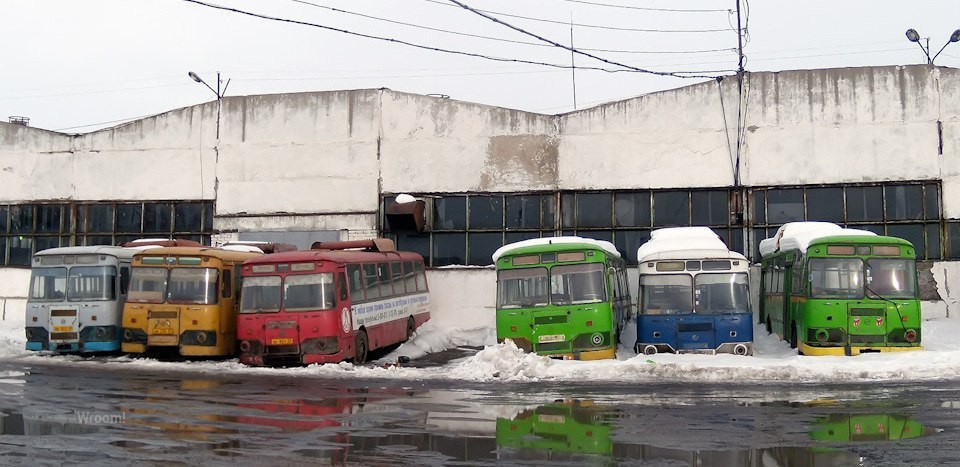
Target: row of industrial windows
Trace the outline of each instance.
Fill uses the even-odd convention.
[[[733,249],[759,261],[758,247],[760,240],[772,236],[783,223],[798,221],[829,221],[850,227],[903,238],[915,244],[919,259],[960,258],[960,222],[941,219],[940,183],[927,181],[841,186],[761,187],[748,189],[662,190],[560,192],[533,194],[449,194],[419,196],[427,201],[427,227],[423,232],[401,231],[392,232],[383,217],[381,221],[383,235],[396,240],[399,249],[421,253],[431,267],[451,265],[490,265],[492,253],[502,245],[526,239],[564,235],[583,236],[612,242],[631,264],[636,264],[636,249],[648,239],[652,229],[673,226],[709,226]],[[383,197],[383,211],[395,201],[393,195]],[[744,196],[746,206],[740,207]]]
[[[193,240],[209,245],[213,227],[213,203],[200,201],[179,201],[173,202],[53,203],[0,205],[0,264],[28,266],[34,253],[45,249],[64,246],[103,245],[116,245],[142,238],[180,238]]]

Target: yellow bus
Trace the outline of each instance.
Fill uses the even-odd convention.
[[[132,354],[143,354],[152,349],[177,349],[181,356],[234,356],[237,350],[236,327],[242,262],[263,254],[257,250],[238,251],[209,247],[162,247],[149,249],[135,255],[132,261],[132,272],[127,301],[123,310],[121,351]]]

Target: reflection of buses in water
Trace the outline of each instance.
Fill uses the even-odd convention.
[[[904,415],[890,414],[831,414],[825,417],[817,418],[814,429],[810,432],[810,437],[817,440],[843,442],[881,441],[914,438],[926,435],[931,431],[918,422]]]
[[[182,356],[230,356],[236,353],[236,324],[241,265],[243,261],[263,255],[262,249],[293,247],[269,244],[254,248],[246,245],[227,246],[223,248],[201,247],[166,247],[149,249],[134,256],[130,287],[123,313],[122,350],[127,353],[142,354],[151,349],[177,349]]]
[[[749,263],[743,255],[729,250],[716,234],[707,227],[662,228],[652,232],[651,239],[638,249],[639,288],[636,350],[648,355],[660,352],[689,352],[732,353],[738,355],[750,355],[753,351],[753,321],[748,288]]]
[[[577,454],[591,454],[608,456],[613,453],[612,428],[611,421],[616,415],[616,410],[610,407],[599,406],[590,401],[567,400],[540,406],[531,410],[525,410],[512,419],[498,418],[496,426],[496,440],[498,449],[511,448],[505,452],[506,457],[513,459],[541,458],[545,460],[574,460]]]
[[[268,255],[248,261],[243,267],[244,283],[238,329],[242,362],[249,365],[330,363],[351,359],[356,363],[366,362],[369,351],[403,342],[410,338],[417,328],[430,318],[428,290],[422,257],[415,253],[397,251],[391,239],[315,243],[312,250]]]
[[[187,240],[138,240],[122,246],[85,246],[53,248],[38,252],[33,258],[29,294],[26,309],[26,350],[47,350],[64,353],[113,352],[121,349],[121,320],[123,307],[126,300],[133,256],[147,247],[179,243],[199,246],[199,243]]]
[[[769,332],[776,333],[805,355],[857,355],[862,352],[920,350],[921,327],[914,248],[908,241],[893,237],[880,236],[868,231],[842,228],[834,224],[819,222],[799,222],[783,225],[774,237],[763,240],[760,244],[762,259],[762,285],[760,319]]]
[[[527,240],[503,246],[493,254],[497,274],[496,328],[498,342],[510,339],[523,350],[548,356],[587,360],[614,358],[622,326],[629,317],[630,300],[625,263],[620,254],[610,242],[578,237],[555,237]]]

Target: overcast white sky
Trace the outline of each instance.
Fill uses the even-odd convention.
[[[125,119],[149,115],[210,100],[214,94],[186,76],[192,69],[215,87],[216,71],[231,79],[227,95],[388,87],[399,91],[446,94],[456,99],[546,113],[572,111],[571,71],[446,54],[304,26],[259,19],[176,0],[6,0],[0,18],[3,64],[0,70],[0,119],[13,115],[29,117],[31,126],[68,132],[86,132]],[[960,25],[960,4],[955,0],[807,0],[800,2],[750,0],[746,69],[756,71],[920,63],[926,60],[918,46],[905,40],[904,31],[912,27],[928,38],[934,54]],[[591,53],[636,67],[663,71],[736,70],[736,17],[724,11],[689,12],[655,11],[595,5],[569,0],[460,0],[470,6],[494,12],[502,20],[565,44],[571,40],[568,22],[575,22],[574,43],[577,48],[617,50]],[[559,48],[482,39],[429,30],[333,11],[320,6],[428,27],[523,42],[538,42],[443,0],[312,0],[307,1],[275,0],[203,0],[235,8],[432,46],[495,56],[569,65],[571,53]],[[578,107],[691,84],[694,80],[625,73],[579,70],[576,75]],[[726,10],[736,7],[736,0],[586,0],[595,3],[648,8]],[[960,42],[948,46],[936,64],[960,68]],[[576,65],[616,68],[586,57],[576,57]],[[718,32],[642,32],[622,29],[644,29]],[[635,53],[717,50],[693,53]],[[536,21],[506,14],[558,22]]]

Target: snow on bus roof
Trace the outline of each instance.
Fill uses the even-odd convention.
[[[638,248],[637,253],[638,263],[652,259],[658,259],[662,256],[676,256],[665,254],[670,252],[689,251],[693,257],[721,255],[725,257],[732,255],[736,257],[743,256],[731,251],[717,234],[707,227],[675,227],[654,230],[651,234],[651,239],[646,242]]]
[[[529,239],[505,245],[497,249],[492,256],[493,261],[497,262],[501,256],[519,248],[553,244],[573,244],[577,243],[593,245],[605,251],[618,257],[622,257],[614,245],[607,241],[593,239],[574,236],[562,236],[560,237],[553,237]]]
[[[804,253],[813,241],[823,237],[841,235],[876,236],[876,234],[865,230],[844,228],[836,224],[825,222],[793,222],[782,225],[773,237],[762,240],[759,246],[761,256],[766,256],[781,251],[796,250]]]

